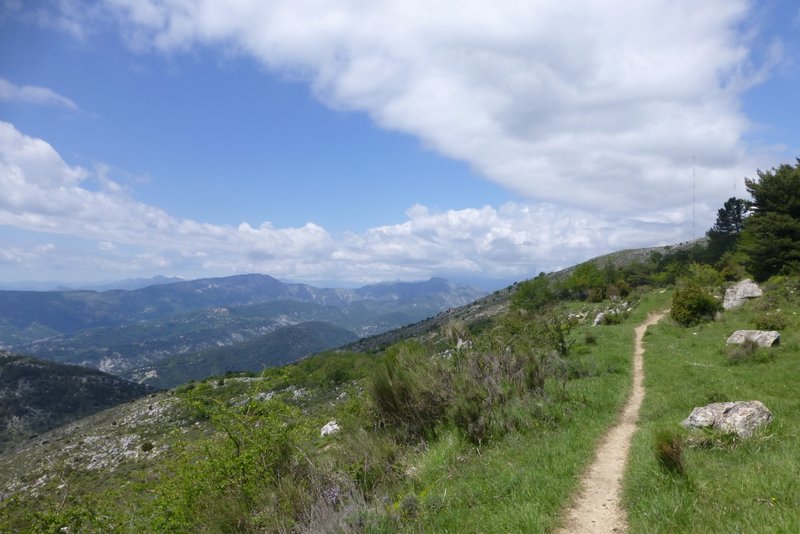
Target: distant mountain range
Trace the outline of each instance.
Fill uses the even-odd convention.
[[[129,290],[133,290],[155,285],[185,281],[185,279],[178,277],[167,277],[158,275],[150,278],[140,278],[126,279],[115,281],[111,281],[76,283],[69,283],[53,281],[26,281],[7,283],[0,282],[0,290],[35,291],[57,291],[88,290],[101,291],[118,289]]]
[[[90,366],[122,376],[133,376],[134,369],[151,368],[165,358],[230,347],[272,334],[288,327],[311,322],[317,325],[305,328],[306,342],[299,345],[309,347],[310,352],[300,353],[291,345],[275,350],[267,360],[285,362],[367,336],[373,335],[424,319],[447,309],[471,302],[482,295],[481,291],[438,278],[420,282],[399,282],[370,285],[355,289],[323,289],[303,284],[284,283],[267,275],[251,274],[159,284],[133,290],[79,291],[0,291],[0,347],[58,362]],[[322,327],[323,322],[348,331],[348,337]],[[241,369],[234,359],[219,366],[226,369]],[[263,362],[257,355],[250,355],[248,360]],[[237,347],[230,354],[244,354]]]

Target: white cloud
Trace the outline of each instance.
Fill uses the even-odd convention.
[[[78,106],[71,99],[67,98],[48,88],[27,85],[23,86],[18,86],[3,78],[0,78],[0,101],[13,102],[45,106],[62,107],[74,111],[78,111]]]
[[[750,124],[740,110],[740,93],[766,76],[763,66],[753,65],[745,39],[737,29],[749,14],[747,0],[656,0],[632,3],[624,0],[567,2],[562,1],[428,2],[413,0],[379,2],[299,0],[251,1],[107,0],[106,5],[135,46],[173,52],[209,44],[253,56],[279,74],[306,79],[320,99],[330,106],[367,112],[380,126],[409,133],[446,156],[469,162],[481,175],[531,199],[627,216],[675,210],[688,203],[693,155],[704,186],[697,191],[700,199],[715,205],[729,196],[731,178],[744,176],[758,166],[741,141]]]
[[[245,222],[233,227],[176,218],[158,208],[137,201],[120,188],[106,187],[94,192],[82,186],[88,181],[109,181],[101,164],[92,171],[68,165],[48,142],[27,136],[8,123],[0,122],[0,190],[10,193],[0,197],[0,224],[28,231],[94,240],[94,245],[78,251],[69,241],[56,245],[49,243],[33,247],[25,254],[18,248],[0,254],[0,264],[38,263],[40,272],[55,256],[62,269],[150,270],[186,273],[227,274],[239,272],[263,272],[293,280],[340,280],[344,282],[366,282],[398,278],[415,279],[442,274],[492,278],[521,277],[543,270],[553,270],[613,249],[678,241],[682,234],[680,226],[636,219],[613,219],[547,204],[529,205],[510,203],[499,207],[485,206],[479,209],[433,211],[421,205],[412,206],[401,223],[374,227],[362,233],[345,233],[336,237],[312,222],[298,228],[276,228],[268,222],[255,226]]]
[[[5,246],[0,246],[0,265],[13,265],[11,266],[42,264],[51,260],[53,255],[52,253],[56,251],[56,246],[50,242],[27,247],[19,246],[10,246],[3,244]]]
[[[136,49],[175,54],[197,47],[216,47],[256,58],[276,74],[306,81],[320,100],[331,107],[365,112],[381,127],[411,134],[439,153],[469,163],[479,174],[530,199],[527,203],[434,212],[422,206],[411,207],[402,222],[335,236],[313,222],[299,228],[274,228],[270,223],[223,226],[176,218],[158,208],[138,202],[99,166],[89,170],[68,165],[47,142],[24,135],[11,125],[0,123],[0,190],[0,223],[30,230],[72,235],[115,244],[118,250],[97,251],[122,255],[123,248],[134,248],[133,265],[226,272],[260,271],[295,279],[373,280],[398,277],[411,278],[446,272],[498,276],[518,276],[553,269],[613,249],[679,241],[691,237],[692,159],[696,158],[697,235],[701,235],[722,202],[731,195],[731,182],[766,166],[742,141],[751,126],[740,108],[742,92],[767,76],[769,67],[783,55],[778,40],[760,62],[750,52],[753,36],[739,33],[753,5],[746,0],[541,1],[449,2],[398,1],[242,0],[227,2],[211,0],[104,0],[104,11],[92,5],[85,18],[78,2],[62,0],[62,12],[47,18],[78,37],[92,33],[86,29],[115,19],[127,44]],[[28,92],[4,80],[0,92],[68,107],[71,101],[54,93]],[[98,192],[82,187],[87,179],[101,184]]]

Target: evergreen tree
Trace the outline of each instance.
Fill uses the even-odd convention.
[[[717,220],[713,226],[707,232],[709,253],[712,261],[717,261],[726,253],[734,249],[743,227],[747,211],[747,203],[742,199],[731,197],[724,204],[722,208],[718,210]]]
[[[784,164],[777,168],[769,171],[758,171],[758,179],[745,179],[746,186],[753,199],[748,205],[752,212],[751,216],[746,219],[740,245],[741,250],[747,255],[746,265],[750,273],[759,281],[765,280],[771,276],[779,273],[800,271],[800,158],[795,166]]]

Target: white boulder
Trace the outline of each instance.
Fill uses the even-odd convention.
[[[726,344],[743,344],[746,340],[751,340],[757,343],[761,347],[770,347],[780,342],[780,333],[776,331],[752,330],[737,330],[726,340]]]
[[[742,438],[749,438],[756,429],[769,423],[772,419],[772,413],[761,401],[748,401],[724,402],[710,404],[703,407],[695,407],[689,416],[681,424],[687,428],[713,428],[728,433],[732,433]]]
[[[723,302],[723,309],[727,310],[735,308],[740,306],[748,299],[754,298],[762,296],[762,290],[756,283],[749,279],[745,279],[732,286],[726,290]]]
[[[336,433],[340,431],[340,427],[335,420],[332,420],[322,427],[321,432],[321,437],[325,437]]]

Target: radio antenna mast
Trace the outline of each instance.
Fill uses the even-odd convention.
[[[695,156],[693,156],[692,180],[692,239],[695,240],[696,238],[696,186],[695,163]]]

